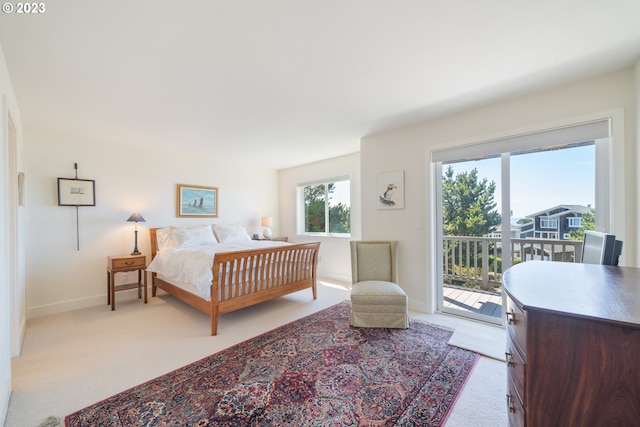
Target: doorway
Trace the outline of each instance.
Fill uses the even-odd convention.
[[[601,181],[609,181],[607,165],[609,152],[608,121],[601,121],[598,126],[577,127],[576,137],[570,139],[563,128],[564,142],[559,142],[555,131],[541,132],[522,145],[522,137],[479,144],[470,150],[453,149],[448,152],[432,153],[435,167],[436,215],[437,254],[435,262],[437,274],[437,307],[439,311],[495,324],[502,324],[502,273],[513,264],[532,260],[578,262],[584,229],[603,229],[602,224],[608,224],[607,203],[596,203],[608,199],[607,185],[602,185]]]

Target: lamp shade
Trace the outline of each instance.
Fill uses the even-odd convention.
[[[134,213],[126,220],[129,222],[145,222],[145,220],[140,213]]]
[[[262,217],[261,221],[261,225],[264,227],[272,227],[273,225],[273,221],[272,217],[268,217],[264,216],[266,217]]]

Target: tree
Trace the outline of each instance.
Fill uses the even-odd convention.
[[[305,232],[325,232],[325,185],[323,184],[307,186],[304,189],[305,213]]]
[[[584,237],[584,230],[595,230],[595,210],[589,206],[589,210],[587,213],[583,214],[581,224],[581,228],[575,229],[570,230],[570,240],[582,241]]]
[[[496,209],[497,203],[493,200],[496,187],[493,181],[489,182],[486,178],[479,180],[477,169],[474,168],[471,172],[461,172],[454,177],[453,167],[449,165],[443,177],[443,194],[442,198],[444,234],[451,236],[484,236],[494,231],[501,222],[501,216]]]

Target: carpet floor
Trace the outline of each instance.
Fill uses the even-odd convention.
[[[67,416],[64,421],[68,427],[91,426],[167,426],[183,425],[206,426],[344,426],[367,425],[405,426],[412,425],[435,426],[442,425],[479,357],[476,353],[448,345],[452,330],[415,320],[408,330],[349,328],[348,321],[350,304],[340,303],[326,309],[263,334],[111,397]]]

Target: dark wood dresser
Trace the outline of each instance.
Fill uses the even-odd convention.
[[[506,356],[508,369],[507,398],[510,425],[534,427],[607,426],[640,426],[640,269],[634,268],[556,262],[530,261],[513,266],[504,273],[503,280],[506,297],[507,343]]]

